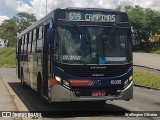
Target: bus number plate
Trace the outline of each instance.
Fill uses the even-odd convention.
[[[96,92],[92,92],[92,96],[105,96],[106,94],[106,92],[104,91],[94,91]]]

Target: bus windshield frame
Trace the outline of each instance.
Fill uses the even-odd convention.
[[[76,23],[73,24],[59,24],[56,26],[54,42],[54,51],[55,60],[57,63],[68,64],[98,64],[124,64],[131,63],[132,61],[132,51],[131,47],[132,45],[130,28],[129,27],[119,27],[114,25],[116,24],[112,24],[112,26],[108,26],[98,25],[97,26],[91,25],[80,25]],[[115,47],[115,49],[112,48]]]

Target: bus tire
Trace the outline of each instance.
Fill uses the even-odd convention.
[[[21,73],[20,77],[21,83],[21,87],[22,89],[26,89],[27,87],[27,86],[24,81],[23,70],[24,69],[21,69]]]

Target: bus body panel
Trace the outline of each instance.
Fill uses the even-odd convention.
[[[100,77],[102,78],[96,77],[81,77],[69,76],[65,75],[62,77],[62,73],[59,74],[62,78],[67,78],[64,80],[68,80],[70,83],[70,80],[79,80],[81,81],[86,80],[90,80],[90,81],[87,85],[81,86],[70,86],[70,89],[67,88],[61,84],[52,84],[49,91],[50,96],[49,100],[51,101],[49,102],[55,102],[74,101],[79,101],[102,100],[129,100],[133,98],[133,81],[130,81],[128,80],[131,75],[132,77],[133,71],[132,66],[127,72],[120,76],[110,77]],[[104,91],[106,92],[106,96],[96,96],[96,97],[91,95],[92,93],[92,91]],[[112,83],[113,79],[115,82],[116,80],[121,81],[121,84],[117,83]],[[95,82],[93,81],[100,81],[100,84],[89,84],[91,83]],[[76,92],[79,92],[79,94],[77,97]],[[85,96],[82,95],[85,93]],[[55,70],[56,69],[52,70],[55,71]],[[128,81],[127,83],[125,82]],[[86,93],[87,90],[87,95]]]
[[[101,96],[97,97],[89,96],[83,96],[77,97],[74,92],[71,91],[67,89],[62,86],[58,85],[56,85],[52,87],[50,95],[53,97],[49,98],[50,102],[59,102],[74,101],[89,101],[104,100],[129,100],[133,98],[133,82],[131,82],[125,89],[121,91],[120,95],[116,96]]]

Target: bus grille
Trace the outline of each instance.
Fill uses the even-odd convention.
[[[104,65],[106,66],[99,65],[95,66],[97,65],[66,65],[68,66],[64,65],[60,64],[62,65],[58,65],[58,67],[62,68],[64,71],[64,72],[73,76],[82,77],[109,77],[119,76],[127,72],[127,71],[132,65],[133,64],[119,65]]]

